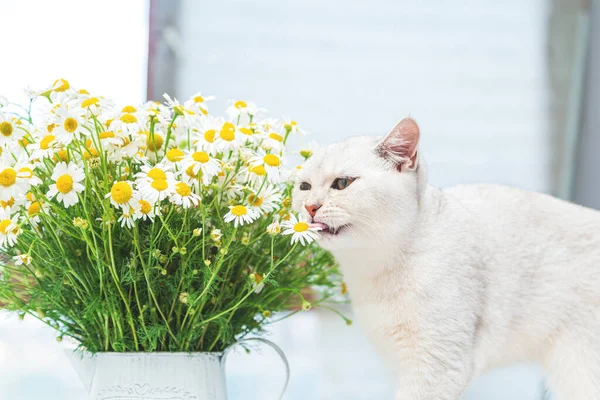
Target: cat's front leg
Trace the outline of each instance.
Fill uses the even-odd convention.
[[[414,342],[403,343],[397,347],[397,362],[394,372],[397,387],[396,400],[459,400],[473,377],[473,353],[465,332],[459,333],[455,332],[440,336],[426,338],[422,337]]]
[[[456,360],[448,364],[443,360],[438,359],[435,355],[422,355],[421,362],[417,363],[411,368],[405,368],[403,372],[399,373],[397,377],[397,383],[396,400],[460,400],[461,396],[471,380],[472,374],[472,370],[467,365],[460,361]]]

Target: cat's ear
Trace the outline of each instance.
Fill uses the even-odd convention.
[[[414,119],[407,117],[398,122],[388,135],[376,146],[376,152],[382,157],[394,163],[399,171],[410,169],[416,169],[418,160],[417,153],[420,135],[419,127]]]

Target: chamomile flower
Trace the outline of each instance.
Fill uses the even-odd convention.
[[[69,107],[65,104],[61,104],[54,112],[54,128],[51,133],[55,136],[56,141],[64,145],[70,144],[73,140],[80,139],[82,135],[86,135],[89,132],[83,128],[83,119],[75,107]]]
[[[70,89],[70,83],[65,79],[56,79],[52,85],[40,91],[32,92],[35,97],[40,96],[48,96],[52,93],[64,93]]]
[[[146,165],[141,167],[142,171],[136,174],[138,189],[142,197],[154,203],[162,200],[172,195],[175,190],[175,181],[169,166],[158,164],[153,167]]]
[[[85,179],[85,174],[81,167],[73,163],[60,162],[55,166],[51,178],[55,183],[50,186],[47,196],[50,200],[56,196],[58,202],[62,202],[66,208],[70,207],[78,202],[78,194],[84,190],[84,186],[80,182]]]
[[[143,129],[144,125],[144,120],[140,121],[140,118],[143,117],[143,113],[138,112],[137,108],[131,105],[127,105],[121,109],[121,112],[116,115],[114,119],[112,119],[109,128],[114,131],[121,132],[136,133]]]
[[[271,235],[278,235],[281,231],[281,227],[278,221],[275,221],[268,225],[266,231]]]
[[[168,108],[172,109],[175,114],[182,116],[185,118],[196,115],[195,111],[188,108],[181,104],[176,98],[172,98],[166,93],[164,93],[163,96],[166,101],[166,104]]]
[[[220,151],[224,152],[238,149],[240,145],[238,138],[239,133],[235,125],[231,122],[228,121],[223,123],[219,130],[216,132],[215,143],[216,148]]]
[[[155,154],[162,150],[165,142],[165,137],[160,130],[155,130],[155,133],[149,132],[142,132],[145,136],[145,145],[147,152],[153,153]]]
[[[7,201],[13,198],[19,198],[24,197],[26,193],[32,185],[38,185],[42,181],[33,174],[34,166],[20,161],[13,165],[8,164],[5,162],[0,162],[0,200]]]
[[[130,207],[127,211],[123,211],[121,216],[118,219],[118,221],[121,225],[121,227],[125,227],[132,228],[135,226],[134,217],[134,210]]]
[[[83,115],[87,118],[97,117],[101,115],[106,111],[111,109],[115,104],[111,101],[102,97],[96,97],[88,95],[81,95],[77,101],[79,106],[82,110]]]
[[[20,128],[20,121],[16,118],[0,112],[0,146],[5,147],[12,146],[24,137],[25,131]]]
[[[298,154],[305,160],[308,160],[313,154],[316,150],[320,148],[320,147],[316,142],[312,141],[307,144],[305,144],[298,150]]]
[[[20,254],[13,257],[15,267],[16,266],[24,265],[26,266],[30,265],[33,260],[32,257],[27,254]]]
[[[140,150],[144,145],[144,139],[142,135],[136,134],[129,134],[125,132],[120,132],[116,137],[122,143],[112,145],[108,150],[110,159],[116,161],[120,161],[126,158],[132,158],[141,151]]]
[[[240,134],[241,140],[242,143],[246,143],[255,144],[259,139],[260,133],[257,128],[257,125],[251,123],[246,126],[237,127]]]
[[[98,138],[100,141],[103,148],[109,148],[112,146],[122,146],[126,140],[126,135],[120,134],[122,135],[117,135],[112,131],[103,131],[98,134]]]
[[[116,207],[124,210],[128,210],[135,205],[135,199],[136,191],[134,190],[133,183],[125,180],[114,182],[111,188],[110,192],[105,195],[105,198],[109,198],[112,205]]]
[[[260,167],[264,168],[266,174],[271,182],[275,183],[280,182],[280,180],[283,170],[282,160],[280,155],[272,153],[267,153],[262,150],[259,150],[258,154],[250,159],[250,165],[253,170],[252,172],[258,173],[262,173]]]
[[[258,192],[254,193],[250,193],[247,198],[248,203],[258,211],[264,213],[268,213],[273,211],[277,208],[279,208],[278,205],[281,201],[281,194],[272,187],[266,187]]]
[[[12,247],[16,243],[18,235],[22,232],[18,224],[18,213],[11,217],[11,211],[10,207],[0,208],[0,248]]]
[[[261,147],[266,150],[270,151],[274,153],[279,153],[283,151],[284,145],[284,136],[276,132],[273,131],[268,133],[268,135],[261,144]]]
[[[28,222],[31,226],[35,227],[39,225],[40,219],[40,215],[49,213],[50,209],[47,204],[40,200],[32,201],[26,206],[26,215],[22,216],[22,220]]]
[[[179,148],[171,148],[166,152],[165,157],[166,161],[170,162],[171,163],[176,163],[180,162],[184,159],[185,155],[185,153]]]
[[[202,180],[205,185],[209,184],[213,177],[217,175],[221,169],[219,161],[204,151],[196,151],[190,153],[183,159],[182,164],[184,169],[189,176],[197,176],[200,174]]]
[[[34,142],[31,158],[34,159],[50,158],[58,151],[59,151],[62,145],[56,141],[56,136],[46,129],[44,133],[39,138],[35,144]],[[50,125],[50,127],[54,128],[54,125]]]
[[[153,223],[155,216],[160,214],[160,209],[146,199],[138,198],[133,208],[134,210],[133,216],[135,220],[140,220],[140,219],[144,221],[149,220]]]
[[[188,100],[184,103],[184,107],[195,111],[204,115],[208,115],[208,109],[205,102],[209,101],[214,100],[216,96],[202,96],[201,92],[197,92]]]
[[[284,229],[282,233],[284,235],[292,235],[291,243],[294,244],[298,242],[302,245],[309,244],[319,237],[318,231],[322,228],[314,227],[310,226],[305,220],[299,219],[293,214],[291,214],[289,220],[283,221],[280,226]]]
[[[205,151],[212,155],[216,155],[219,150],[218,142],[217,139],[223,126],[224,122],[221,118],[215,118],[208,116],[201,119],[193,130],[191,135],[192,145],[198,149]]]
[[[298,133],[302,135],[306,135],[307,133],[303,130],[299,128],[298,123],[294,120],[285,118],[282,124],[283,129],[287,132],[294,133]]]
[[[247,207],[243,205],[237,205],[233,206],[229,206],[230,211],[224,216],[224,222],[234,222],[234,227],[237,227],[246,223],[251,223],[255,221],[259,216],[257,212],[251,208]]]
[[[197,194],[193,192],[193,188],[185,182],[177,182],[175,185],[175,193],[171,196],[170,201],[175,204],[180,205],[185,209],[198,206],[201,199]]]
[[[232,118],[237,118],[242,115],[246,115],[253,116],[257,114],[258,110],[257,106],[253,103],[240,100],[232,101],[232,105],[226,109],[227,114]]]

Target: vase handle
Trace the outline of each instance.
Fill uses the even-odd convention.
[[[286,376],[283,388],[278,400],[282,400],[289,383],[290,377],[290,370],[289,363],[285,355],[281,349],[274,343],[268,340],[261,338],[246,338],[248,339],[243,339],[231,345],[224,350],[221,360],[221,364],[224,369],[226,363],[226,359],[228,355],[235,346],[245,343],[252,342],[257,342],[268,345],[270,347],[278,354],[283,362]]]

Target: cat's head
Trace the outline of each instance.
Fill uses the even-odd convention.
[[[416,220],[421,193],[426,184],[425,166],[418,150],[420,132],[417,123],[411,118],[405,118],[396,125],[386,137],[353,137],[316,151],[299,172],[293,194],[294,208],[310,221],[321,224],[320,244],[327,249],[355,248],[359,244],[382,244],[388,241],[401,240],[398,236],[409,234]]]

